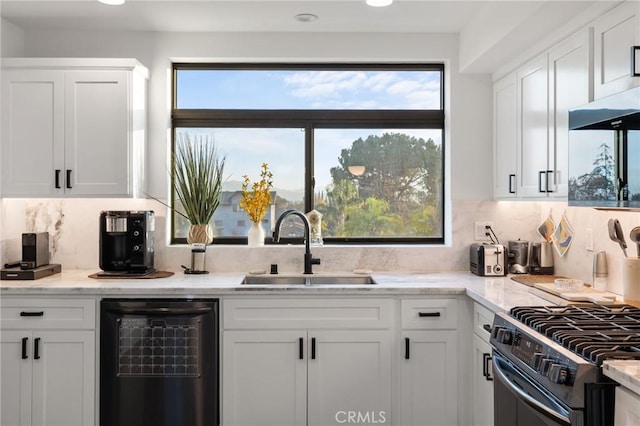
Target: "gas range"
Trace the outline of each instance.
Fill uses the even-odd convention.
[[[494,353],[514,365],[544,391],[550,393],[568,408],[582,410],[588,402],[590,389],[611,382],[601,374],[601,363],[606,359],[631,359],[640,360],[640,309],[629,305],[615,305],[580,304],[565,306],[514,307],[508,314],[502,313],[495,316],[490,342],[494,349]]]

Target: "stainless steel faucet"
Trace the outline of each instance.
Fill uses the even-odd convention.
[[[276,222],[273,233],[273,240],[278,243],[280,239],[280,230],[282,223],[287,216],[292,215],[300,217],[304,225],[305,243],[304,266],[304,274],[313,274],[312,269],[312,265],[320,265],[320,258],[313,258],[310,249],[310,224],[305,214],[298,210],[291,209],[283,212],[279,217]]]

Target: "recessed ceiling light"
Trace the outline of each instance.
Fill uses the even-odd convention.
[[[109,5],[121,5],[125,3],[125,0],[97,0],[101,3]]]
[[[391,5],[393,2],[393,0],[366,0],[366,4],[370,6],[377,7],[383,7]]]
[[[308,13],[303,13],[295,15],[295,19],[300,22],[304,22],[306,23],[316,21],[318,18],[318,16],[314,14]]]

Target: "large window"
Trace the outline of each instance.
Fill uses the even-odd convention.
[[[442,243],[444,239],[443,197],[444,127],[443,66],[438,64],[421,65],[332,64],[174,64],[174,93],[172,119],[174,141],[186,137],[196,141],[205,136],[214,140],[220,153],[226,156],[226,178],[221,202],[211,222],[217,232],[213,243],[245,243],[250,221],[239,205],[243,175],[258,180],[261,165],[266,162],[273,174],[273,205],[262,222],[268,237],[279,214],[286,209],[294,208],[306,212],[315,209],[322,214],[322,234],[325,244],[356,243]],[[178,215],[173,215],[172,242],[186,242],[188,223]],[[302,238],[294,222],[285,234],[294,239]]]

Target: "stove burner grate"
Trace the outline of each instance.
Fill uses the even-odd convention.
[[[527,307],[516,307],[511,310],[511,316],[526,325],[552,339],[573,352],[600,366],[605,359],[640,359],[640,309],[629,305],[613,305],[607,306],[591,304],[586,305]]]

